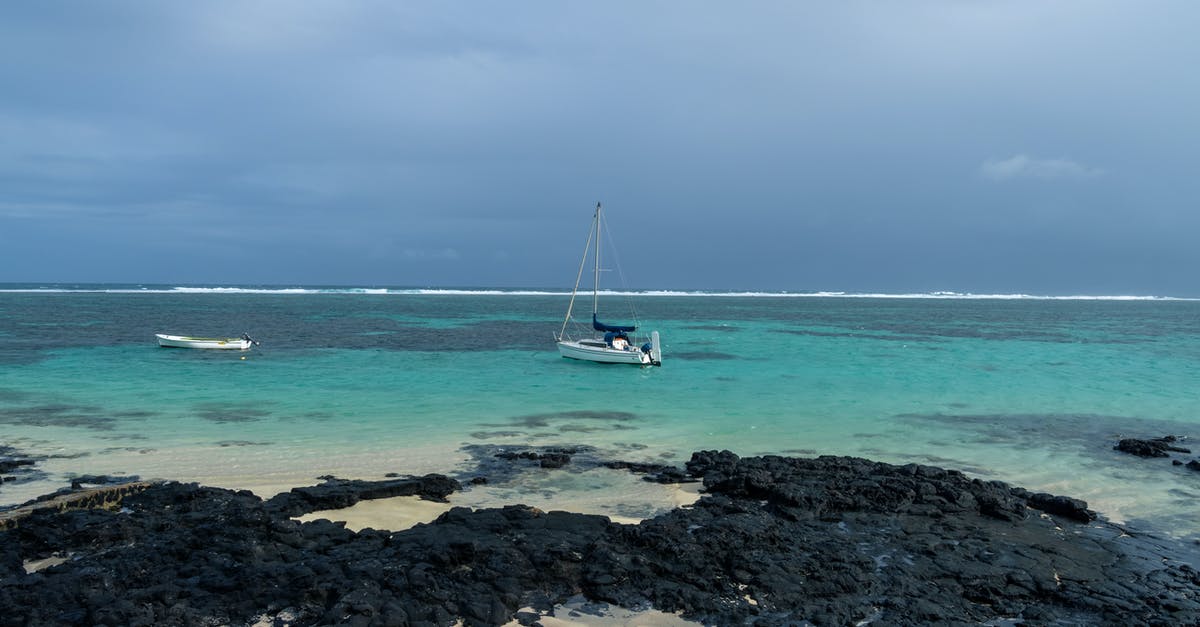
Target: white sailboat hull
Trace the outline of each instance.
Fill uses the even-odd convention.
[[[651,356],[637,348],[633,347],[621,349],[611,347],[599,340],[565,340],[557,342],[558,350],[563,357],[568,358],[603,363],[613,363],[643,365],[652,365]]]
[[[660,366],[662,357],[660,338],[657,330],[651,333],[650,342],[641,348],[626,334],[637,330],[636,315],[633,325],[610,325],[600,322],[597,318],[599,289],[600,263],[600,241],[602,228],[601,215],[601,205],[597,203],[589,235],[561,330],[555,337],[559,352],[565,358],[602,363],[610,363]],[[573,339],[567,334],[580,284],[590,252],[593,262],[593,275],[591,331],[603,333],[603,339],[595,336]]]
[[[156,334],[159,347],[231,350],[248,350],[252,344],[251,340],[244,338],[201,338],[160,334]]]

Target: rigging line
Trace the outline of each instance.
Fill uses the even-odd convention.
[[[603,229],[608,241],[608,255],[612,259],[620,284],[621,290],[624,292],[626,304],[633,319],[633,326],[641,326],[633,300],[632,290],[630,289],[623,272],[616,246],[612,243],[614,240],[609,229],[607,218],[601,217],[600,222],[597,226],[597,229]],[[597,244],[599,247],[599,239]]]
[[[592,225],[589,229],[587,240],[574,287],[572,293],[568,308],[558,339],[560,342],[565,335],[565,330],[571,319],[574,303],[584,267],[588,258],[588,253],[592,245],[593,234],[597,233],[597,215],[593,219]]]

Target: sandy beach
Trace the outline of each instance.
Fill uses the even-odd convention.
[[[474,486],[463,492],[450,495],[445,503],[432,502],[415,496],[363,501],[345,509],[317,511],[295,518],[302,522],[325,518],[337,522],[344,522],[347,528],[356,531],[368,528],[391,531],[401,531],[419,523],[428,523],[453,507],[466,507],[474,509],[493,508],[519,503],[544,511],[561,511],[608,516],[615,523],[636,524],[655,514],[692,504],[701,497],[701,486],[697,483],[664,485],[640,481],[626,473],[613,470],[596,470],[609,478],[633,479],[630,483],[639,490],[622,490],[615,494],[607,492],[574,493],[569,491],[560,491],[550,495],[536,493],[514,496],[511,489],[490,489],[486,486]],[[619,511],[644,510],[650,515],[641,518],[619,515]]]

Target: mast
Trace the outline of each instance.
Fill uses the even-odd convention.
[[[598,312],[598,292],[600,265],[600,253],[601,249],[600,240],[600,218],[601,206],[598,201],[595,212],[593,224],[596,242],[594,260],[593,303],[593,320]]]
[[[579,268],[577,274],[577,278],[573,289],[571,295],[568,308],[560,332],[556,337],[556,341],[562,341],[566,337],[566,329],[571,319],[573,307],[581,280],[583,271],[586,266],[586,261],[592,242],[593,235],[598,236],[598,222],[599,202],[597,208],[597,212],[594,216],[593,224],[588,232],[588,236]],[[596,296],[594,287],[594,315],[595,311]],[[598,262],[597,264],[597,277],[598,275]]]

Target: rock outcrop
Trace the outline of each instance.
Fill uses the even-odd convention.
[[[520,505],[480,510],[453,508],[434,522],[394,533],[367,529],[356,533],[330,521],[296,522],[292,516],[362,499],[407,494],[440,500],[460,485],[441,475],[362,483],[333,480],[263,501],[253,494],[180,483],[155,484],[123,496],[119,509],[35,510],[0,537],[0,625],[56,624],[103,625],[455,625],[536,624],[537,616],[519,610],[528,606],[544,614],[572,596],[627,607],[653,607],[707,624],[983,624],[987,623],[1163,625],[1200,624],[1200,576],[1167,541],[1133,535],[1095,519],[1084,502],[968,478],[955,471],[919,465],[896,466],[854,458],[739,457],[730,452],[696,452],[679,476],[704,482],[706,496],[694,504],[633,525],[617,524],[602,516],[542,511]],[[663,467],[613,462],[615,466],[669,476]],[[61,562],[38,570],[29,564],[52,556]]]

